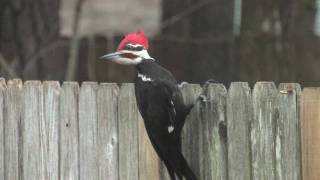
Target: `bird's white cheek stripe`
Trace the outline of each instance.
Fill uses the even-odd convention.
[[[153,81],[153,80],[145,75],[138,73],[138,77],[142,79],[141,80],[145,82],[149,81],[149,82]]]

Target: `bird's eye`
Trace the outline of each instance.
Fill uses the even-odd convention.
[[[133,48],[131,44],[127,44],[124,48],[126,50],[132,50],[132,48]]]
[[[139,51],[143,50],[143,46],[139,45],[127,44],[124,48],[124,50]]]
[[[135,51],[139,51],[143,50],[143,46],[137,46],[136,48],[135,46]]]

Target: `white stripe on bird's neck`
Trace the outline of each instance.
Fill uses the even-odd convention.
[[[147,82],[152,82],[153,80],[149,77],[146,76],[146,75],[138,73],[138,77],[141,78],[142,81]]]

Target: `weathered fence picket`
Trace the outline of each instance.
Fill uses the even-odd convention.
[[[118,124],[119,136],[119,178],[122,180],[138,180],[139,178],[138,170],[139,165],[138,160],[139,160],[138,153],[138,123],[139,117],[135,99],[134,94],[134,88],[133,84],[122,84],[120,91],[119,97],[118,108],[119,112],[118,114],[119,126]]]
[[[252,171],[253,179],[266,180],[275,179],[276,170],[275,165],[275,130],[276,110],[275,112],[277,90],[274,84],[270,82],[258,82],[255,86],[253,90],[252,100],[253,102],[253,119],[251,123],[251,141],[252,163]]]
[[[74,82],[64,82],[60,91],[60,127],[60,134],[59,138],[60,142],[59,146],[60,164],[59,163],[60,171],[60,176],[59,174],[61,180],[78,180],[80,175],[79,174],[79,127],[78,114],[79,106],[78,108],[79,100],[79,87],[78,83]]]
[[[118,115],[117,117],[118,111],[118,98],[119,90],[118,86],[114,83],[104,83],[99,86],[98,91],[97,97],[98,129],[98,145],[97,149],[98,151],[99,173],[99,180],[104,180],[106,176],[111,179],[118,179],[119,176],[118,173]]]
[[[119,87],[114,83],[108,83],[84,82],[80,88],[77,82],[64,82],[61,88],[58,82],[52,82],[28,81],[24,83],[19,80],[0,81],[0,179],[11,180],[52,180],[56,179],[67,180],[102,180],[106,179],[115,180],[170,180],[166,170],[153,149],[147,135],[135,101],[133,84],[123,84]],[[232,180],[236,179],[245,180],[297,180],[302,179],[301,166],[305,167],[302,175],[308,179],[317,179],[313,174],[317,174],[319,159],[316,141],[319,135],[314,127],[320,128],[318,124],[319,116],[320,90],[307,88],[303,91],[301,117],[302,129],[309,129],[302,132],[302,142],[300,140],[300,98],[301,90],[299,84],[280,84],[278,90],[272,82],[258,82],[251,91],[247,83],[232,83],[228,91],[222,84],[209,84],[202,88],[198,85],[192,84],[185,84],[181,87],[186,104],[197,102],[188,117],[182,135],[182,143],[183,153],[199,180]],[[301,142],[303,151],[308,153],[303,156],[303,165],[300,160]],[[198,99],[201,93],[205,100]]]
[[[320,87],[317,88],[304,88],[302,93],[301,112],[301,116],[302,120],[301,122],[302,130],[301,134],[302,134],[301,138],[302,142],[302,153],[303,175],[303,180],[318,180],[320,176],[320,170],[319,172],[320,162],[320,147],[319,143],[320,133],[319,129],[320,127]]]
[[[44,179],[45,177],[43,169],[44,164],[42,164],[41,160],[43,157],[42,151],[43,145],[42,147],[40,143],[42,135],[40,131],[43,118],[43,95],[42,86],[40,81],[29,81],[24,84],[22,89],[21,118],[21,138],[22,136],[21,151],[20,149],[21,154],[22,162],[20,162],[22,165],[22,180]]]
[[[187,161],[190,165],[196,175],[199,176],[200,172],[199,161],[199,156],[202,155],[194,152],[198,152],[200,143],[199,141],[201,140],[199,129],[200,124],[200,104],[196,103],[194,107],[191,111],[192,111],[187,118],[186,121],[182,134],[182,147],[183,153]],[[202,89],[199,85],[191,84],[185,84],[187,85],[183,85],[182,90],[183,96],[186,103],[187,104],[191,104],[196,101],[197,97],[202,93]]]
[[[5,80],[1,78],[0,79],[0,144],[1,142],[0,147],[0,179],[4,179],[5,166],[4,159],[5,159],[4,154],[5,149],[4,146],[4,98],[6,87]]]
[[[40,170],[44,172],[44,179],[49,180],[54,180],[59,179],[59,141],[58,137],[59,133],[58,134],[59,128],[59,99],[60,87],[58,82],[51,81],[47,81],[42,84],[43,94],[43,117],[40,122],[40,140],[42,159],[41,157],[42,170]]]
[[[251,159],[250,155],[251,150],[250,143],[250,123],[253,117],[253,113],[251,91],[247,83],[232,83],[229,89],[227,104],[227,120],[228,154],[228,179],[231,180],[237,179],[240,180],[246,180],[251,179]]]
[[[79,135],[80,171],[80,180],[94,179],[98,179],[98,169],[99,171],[98,162],[98,148],[97,144],[98,138],[97,128],[98,130],[97,117],[97,94],[98,84],[94,82],[84,82],[81,87],[79,97]]]
[[[200,134],[198,141],[199,141],[199,145],[196,151],[196,146],[195,149],[194,154],[199,154],[198,161],[200,170],[198,175],[199,179],[227,180],[227,138],[226,125],[227,121],[226,116],[226,109],[227,91],[225,87],[221,84],[209,84],[203,91],[203,95],[205,95],[206,99],[204,102],[200,102],[199,116],[200,116],[198,123],[199,125],[198,133]]]
[[[300,180],[301,178],[300,147],[300,132],[299,113],[298,104],[299,100],[297,99],[301,93],[300,85],[296,84],[279,84],[279,91],[277,99],[277,109],[276,134],[275,139],[276,137],[276,179],[281,180]]]
[[[10,80],[7,82],[7,86],[4,92],[4,108],[3,112],[4,120],[3,119],[4,125],[4,150],[5,155],[4,164],[4,170],[5,168],[4,175],[5,179],[18,180],[20,175],[19,166],[20,161],[19,160],[19,155],[21,156],[21,152],[19,153],[19,149],[21,149],[21,143],[19,142],[19,138],[21,131],[21,123],[20,119],[21,113],[21,106],[22,98],[21,100],[22,81],[16,79],[14,80]]]

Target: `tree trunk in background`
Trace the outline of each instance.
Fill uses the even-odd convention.
[[[284,10],[288,4],[291,4],[290,10],[283,16],[283,23],[286,19],[290,19],[289,20],[285,27],[288,29],[285,33],[286,47],[286,54],[289,60],[294,58],[294,63],[292,63],[294,67],[293,70],[296,70],[296,77],[293,81],[301,82],[306,86],[320,86],[320,73],[319,69],[320,65],[319,57],[320,59],[320,54],[319,50],[320,46],[319,36],[316,36],[314,32],[315,19],[316,9],[316,0],[292,0],[282,4],[282,10]]]
[[[59,61],[63,64],[62,59],[58,52],[61,47],[65,47],[65,43],[58,41],[59,35],[59,10],[60,0],[1,0],[0,33],[0,50],[3,55],[15,70],[19,76],[25,79],[62,79],[64,70],[62,65],[57,65]]]
[[[158,61],[162,65],[174,74],[178,81],[183,81],[190,80],[185,76],[190,77],[186,75],[186,70],[188,66],[188,53],[191,49],[189,44],[187,42],[190,38],[190,15],[180,16],[186,12],[186,9],[190,8],[191,0],[162,0],[162,16],[160,28],[161,34],[153,40],[150,52]],[[174,23],[170,21],[174,19]]]
[[[190,51],[189,60],[190,65],[189,68],[189,73],[193,81],[198,82],[205,81],[209,79],[214,79],[219,82],[229,83],[232,73],[229,65],[233,63],[233,4],[234,0],[225,1],[221,0],[207,1],[209,0],[193,0],[193,5],[203,2],[211,2],[197,11],[191,16],[191,35],[193,39],[198,39],[197,43],[192,44],[192,51]],[[198,72],[200,68],[201,73]]]
[[[242,26],[240,36],[238,40],[237,49],[238,56],[237,60],[239,65],[238,76],[242,79],[247,79],[250,83],[257,79],[264,80],[272,80],[279,81],[279,63],[281,59],[281,54],[283,51],[281,26],[279,18],[279,11],[275,0],[266,0],[257,2],[253,0],[243,0],[243,7]]]
[[[226,71],[229,71],[230,66],[227,66],[233,62],[232,53],[233,42],[232,27],[233,15],[232,11],[233,7],[233,0],[228,1],[218,0],[213,1],[203,0],[174,0],[176,1],[163,0],[162,4],[163,12],[163,21],[166,22],[165,20],[183,13],[187,12],[188,14],[175,23],[163,29],[162,34],[167,37],[173,37],[185,43],[170,42],[181,46],[173,46],[177,51],[177,57],[169,57],[164,60],[169,62],[163,64],[170,65],[168,68],[176,67],[177,74],[183,74],[184,80],[195,82],[202,82],[208,79],[215,79],[221,82],[230,82],[230,76],[226,76]],[[171,49],[166,47],[162,54],[165,54]],[[179,50],[184,49],[184,54],[179,55]],[[174,64],[172,61],[179,61],[179,63]]]
[[[259,1],[247,0],[162,0],[162,7],[163,12],[162,17],[161,34],[150,41],[150,53],[159,63],[172,72],[179,81],[186,81],[201,83],[209,79],[214,79],[227,85],[231,81],[247,81],[251,83],[263,80],[282,82],[293,81],[301,83],[305,86],[310,85],[315,86],[320,85],[320,60],[320,45],[319,36],[314,35],[314,28],[316,8],[316,0],[265,0]],[[9,78],[16,76],[25,79],[47,79],[64,80],[69,40],[63,40],[59,35],[59,18],[60,0],[0,0],[0,75]],[[125,82],[131,82],[134,76],[134,68],[123,67],[96,60],[97,57],[106,52],[106,40],[100,37],[94,40],[95,51],[91,48],[90,53],[96,54],[96,58],[88,60],[88,45],[80,45],[79,61],[77,80],[92,80]],[[242,2],[241,26],[239,31],[234,34],[234,3]],[[110,47],[107,52],[113,51],[115,47]],[[121,40],[117,39],[115,45]]]
[[[162,22],[166,22],[169,19],[171,19],[184,12],[184,11],[190,7],[191,0],[162,0]],[[162,28],[162,34],[169,37],[171,36],[188,38],[190,33],[190,21],[188,17],[185,17],[180,19],[175,23],[171,24],[167,26]]]
[[[314,28],[316,8],[315,4],[316,0],[265,0],[261,1],[249,0],[242,0],[241,26],[239,32],[233,35],[234,9],[234,0],[226,1],[216,0],[199,8],[183,18],[167,27],[162,32],[165,37],[172,37],[171,41],[161,42],[157,42],[157,46],[164,46],[155,50],[155,54],[164,59],[159,62],[164,61],[164,65],[175,73],[179,79],[200,83],[210,78],[216,79],[218,81],[227,84],[231,81],[247,81],[252,83],[264,80],[279,82],[295,81],[307,85],[311,85],[319,84],[320,74],[318,67],[320,67],[320,51],[318,51],[320,44],[319,37],[314,35]],[[202,3],[206,3],[206,0],[187,0],[189,1],[177,0],[173,1],[163,0],[163,20],[180,14]],[[175,63],[172,61],[180,61]]]
[[[243,0],[243,12],[241,33],[236,46],[236,56],[239,66],[237,74],[240,80],[244,80],[252,83],[259,80],[266,80],[279,82],[282,81],[296,81],[300,79],[307,79],[301,76],[308,76],[310,70],[306,69],[306,60],[308,65],[314,66],[316,62],[316,58],[317,46],[312,46],[317,44],[318,39],[313,35],[314,19],[315,14],[314,7],[315,0],[284,0],[280,1],[270,0],[259,1],[249,0]],[[311,80],[312,76],[307,78]]]

